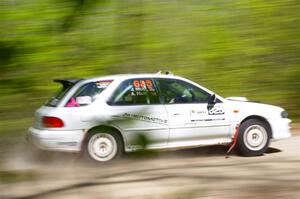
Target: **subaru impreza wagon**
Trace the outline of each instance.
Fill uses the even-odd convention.
[[[170,74],[125,74],[85,79],[53,80],[62,84],[62,89],[52,98],[36,111],[36,123],[30,128],[26,137],[40,149],[48,150],[77,152],[81,152],[93,160],[101,162],[109,161],[120,156],[125,152],[135,151],[141,148],[136,140],[141,135],[148,139],[147,149],[167,149],[185,147],[195,147],[211,145],[228,144],[232,143],[236,135],[236,149],[241,155],[250,156],[262,155],[268,148],[270,141],[286,138],[290,136],[290,120],[285,110],[279,107],[249,101],[243,97],[223,98],[198,84],[184,78]]]

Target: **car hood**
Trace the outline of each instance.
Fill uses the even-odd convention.
[[[242,100],[238,100],[234,99],[235,100],[228,98],[230,99],[226,99],[228,105],[231,112],[238,112],[242,115],[257,115],[262,116],[266,118],[276,118],[281,117],[281,112],[285,110],[284,109],[280,107],[272,105],[249,101]]]

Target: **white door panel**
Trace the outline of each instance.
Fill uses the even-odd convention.
[[[122,130],[126,137],[127,145],[136,145],[136,140],[140,135],[144,135],[149,143],[149,148],[154,147],[162,146],[166,145],[168,140],[169,134],[167,115],[166,111],[163,105],[137,105],[133,106],[111,106],[111,116],[115,119],[111,122],[114,126],[118,126]]]
[[[108,103],[111,104],[110,109],[110,113],[113,119],[111,122],[121,130],[125,136],[127,147],[134,148],[138,145],[144,143],[138,143],[138,139],[147,139],[144,141],[148,142],[146,147],[152,148],[167,145],[169,134],[166,108],[161,104],[157,89],[151,78],[138,78],[136,79],[129,79],[122,82],[116,90]]]
[[[178,145],[178,143],[189,142],[197,142],[203,140],[229,138],[229,118],[222,103],[218,103],[213,106],[204,103],[202,104],[173,104],[165,105],[167,110],[169,119],[170,132],[169,145]]]

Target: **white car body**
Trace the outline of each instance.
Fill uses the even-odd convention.
[[[82,148],[83,141],[87,132],[95,127],[104,126],[116,129],[122,136],[124,144],[124,150],[127,152],[138,149],[134,141],[136,137],[141,134],[145,135],[151,142],[147,147],[149,149],[165,149],[169,148],[202,146],[224,144],[230,144],[233,140],[234,135],[236,131],[236,127],[248,118],[257,118],[266,122],[271,127],[271,140],[278,140],[291,136],[289,123],[290,125],[291,120],[282,116],[284,109],[275,106],[247,101],[247,98],[232,98],[226,99],[216,95],[218,101],[208,110],[209,103],[157,104],[133,105],[109,105],[107,102],[122,82],[129,79],[152,79],[154,82],[157,79],[171,79],[184,81],[212,95],[213,92],[189,80],[178,76],[161,74],[132,74],[127,75],[118,75],[95,78],[85,79],[78,82],[71,88],[55,107],[45,106],[40,107],[35,113],[36,122],[33,127],[29,128],[28,135],[28,139],[41,149],[48,150],[79,152]],[[102,92],[101,92],[91,104],[85,106],[75,107],[65,107],[69,100],[80,87],[90,82],[101,81],[107,80],[112,80],[111,84]],[[62,128],[49,128],[42,125],[42,118],[46,116],[60,118],[64,124]],[[83,101],[89,101],[89,99],[84,98]]]

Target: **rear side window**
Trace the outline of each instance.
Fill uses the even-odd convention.
[[[61,100],[66,94],[73,86],[74,85],[68,87],[64,87],[57,92],[56,95],[49,100],[45,103],[45,106],[56,107]]]
[[[113,105],[139,105],[160,104],[159,96],[156,88],[154,84],[152,79],[129,79],[131,80],[127,80],[120,84],[120,86],[116,89],[108,103],[108,104]]]
[[[84,85],[79,88],[69,100],[65,106],[68,107],[76,107],[85,106],[91,104],[102,91],[103,91],[111,84],[112,80],[103,80],[101,81],[91,82]]]

